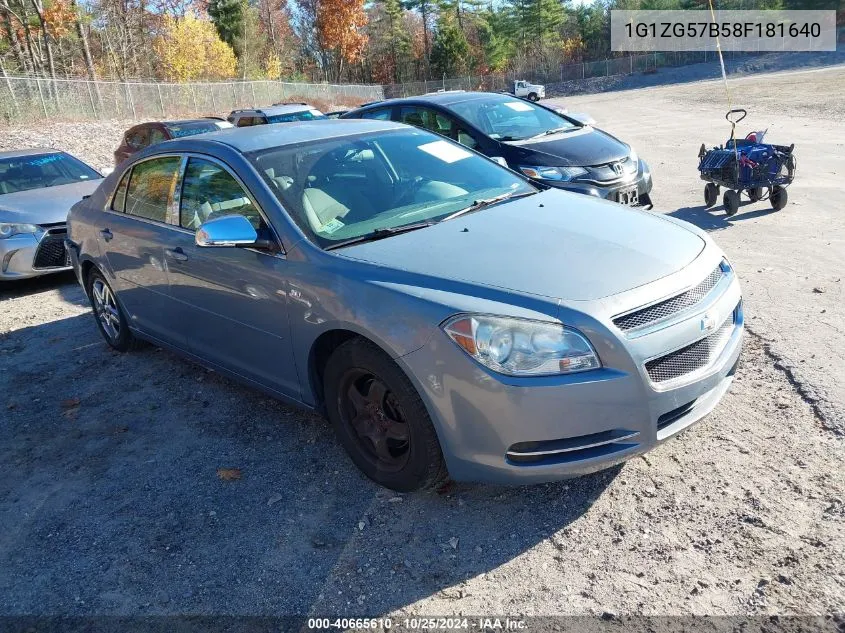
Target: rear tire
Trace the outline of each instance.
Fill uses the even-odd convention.
[[[113,291],[102,273],[93,267],[87,278],[86,288],[98,328],[102,336],[111,347],[120,352],[128,352],[136,346],[137,341],[130,331],[126,317]]]
[[[782,209],[786,206],[788,198],[787,191],[784,187],[777,185],[772,188],[770,195],[770,202],[772,207],[776,212]]]
[[[416,390],[404,372],[382,351],[365,339],[355,338],[340,345],[329,358],[324,373],[324,394],[327,413],[339,440],[357,467],[371,480],[389,489],[404,492],[433,488],[446,478],[447,473],[437,435],[425,406]]]
[[[739,208],[740,198],[738,193],[733,190],[726,190],[723,196],[723,202],[727,216],[732,216],[736,214]]]
[[[528,98],[530,101],[535,102],[539,101],[539,97],[536,92],[533,92],[529,93]]]
[[[719,190],[718,186],[713,183],[708,182],[705,186],[704,190],[704,194],[705,208],[709,208],[716,204],[718,196]]]

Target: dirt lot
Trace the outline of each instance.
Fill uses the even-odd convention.
[[[320,418],[297,412],[153,347],[128,355],[113,354],[100,340],[82,293],[69,275],[0,289],[0,526],[0,615],[31,614],[359,614],[817,614],[842,610],[845,600],[845,439],[842,420],[845,409],[845,283],[845,216],[842,211],[845,69],[747,78],[733,82],[734,100],[751,108],[750,127],[769,128],[772,141],[796,143],[800,164],[788,207],[775,215],[763,202],[743,208],[732,220],[703,210],[695,156],[699,145],[722,143],[727,133],[721,84],[714,82],[563,99],[572,111],[588,111],[605,127],[636,146],[654,169],[656,209],[707,227],[733,260],[743,282],[750,332],[735,387],[710,418],[646,456],[615,470],[568,482],[524,488],[459,485],[439,495],[397,495],[377,488],[357,473]],[[2,144],[47,143],[77,152],[97,165],[106,166],[122,125],[66,125],[39,131],[4,131]],[[216,474],[218,468],[241,468],[241,479],[223,482]]]

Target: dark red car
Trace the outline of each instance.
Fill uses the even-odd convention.
[[[134,126],[125,132],[121,143],[114,154],[116,166],[133,154],[150,146],[164,141],[233,127],[231,123],[222,119],[208,117],[199,119],[159,122],[147,122]]]

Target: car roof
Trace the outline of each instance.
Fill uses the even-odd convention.
[[[361,107],[373,108],[396,105],[416,103],[429,103],[447,106],[463,102],[485,99],[491,97],[505,97],[509,96],[514,99],[517,98],[505,93],[454,91],[431,93],[412,97],[396,98],[368,104]]]
[[[404,124],[386,121],[364,120],[357,119],[347,120],[331,119],[274,124],[267,126],[253,126],[238,128],[228,128],[212,133],[206,133],[159,144],[153,147],[166,148],[171,151],[192,151],[192,145],[198,142],[214,142],[227,145],[242,153],[246,153],[274,147],[282,147],[310,141],[321,141],[367,133],[407,128]]]
[[[270,116],[300,112],[315,109],[313,106],[306,104],[287,104],[283,105],[276,105],[259,108],[235,110],[230,114],[240,114],[259,113]]]
[[[12,158],[55,153],[64,153],[60,150],[49,148],[26,148],[24,149],[18,149],[14,150],[0,151],[0,159],[7,158]]]
[[[196,118],[198,119],[177,120],[160,122],[165,126],[178,125],[194,124],[209,123],[213,123],[220,122],[220,119],[204,118]]]

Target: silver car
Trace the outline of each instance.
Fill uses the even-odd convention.
[[[72,205],[93,192],[101,182],[102,175],[81,161],[66,153],[48,149],[29,149],[0,152],[0,280],[17,280],[71,269],[65,245],[67,215]]]
[[[709,413],[729,388],[740,356],[743,316],[740,286],[729,262],[706,234],[683,222],[542,186],[444,137],[394,122],[340,120],[238,129],[162,143],[134,157],[70,212],[69,247],[76,274],[90,297],[99,329],[110,346],[127,351],[139,337],[163,345],[277,397],[325,413],[355,464],[376,483],[404,491],[434,486],[448,474],[454,479],[519,483],[545,481],[597,471],[651,449]]]

